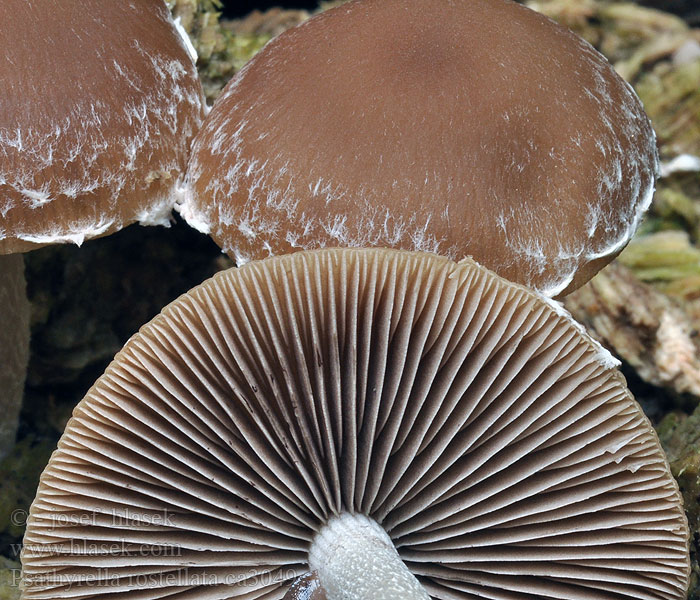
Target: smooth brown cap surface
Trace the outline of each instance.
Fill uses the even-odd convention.
[[[309,544],[329,518],[344,511],[368,515],[385,529],[406,564],[434,598],[511,600],[538,597],[572,600],[681,600],[688,582],[688,530],[678,491],[652,427],[601,350],[566,317],[531,291],[507,282],[469,261],[459,264],[431,254],[392,251],[336,249],[292,254],[225,271],[182,296],[132,338],[77,408],[43,476],[30,516],[23,549],[24,599],[96,598],[145,599],[165,598],[283,598],[293,580],[307,572]]]
[[[276,38],[227,86],[197,137],[188,169],[189,197],[180,211],[192,225],[207,233],[238,262],[296,250],[328,246],[377,246],[432,251],[458,260],[467,255],[501,275],[552,296],[582,284],[624,247],[651,199],[657,160],[653,130],[636,95],[598,52],[568,30],[529,9],[506,0],[359,0],[331,10]]]
[[[204,101],[195,66],[162,0],[105,1],[101,0],[2,0],[0,8],[0,253],[20,252],[55,242],[81,242],[85,239],[111,233],[131,223],[167,224],[175,200],[173,191],[185,169],[189,144],[203,117]]]

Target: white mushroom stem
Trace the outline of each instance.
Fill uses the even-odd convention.
[[[19,254],[13,255],[0,255],[0,437],[0,459],[4,458],[13,448],[17,431],[19,415],[23,394],[29,351],[29,302],[27,298],[23,256]]]
[[[317,571],[320,582],[326,593],[327,600],[426,600],[431,598],[401,559],[387,533],[372,519],[360,514],[342,513],[329,521],[318,533],[313,541],[309,553],[310,568]]]

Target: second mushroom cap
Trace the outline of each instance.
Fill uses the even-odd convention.
[[[186,221],[207,233],[238,262],[296,250],[332,246],[375,246],[430,251],[459,260],[467,255],[503,276],[554,297],[579,287],[623,249],[652,198],[657,160],[654,133],[634,91],[587,42],[545,17],[509,0],[425,0],[355,0],[315,17],[273,40],[228,84],[196,138],[188,170],[188,197],[180,208]]]

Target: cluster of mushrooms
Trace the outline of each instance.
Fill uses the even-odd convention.
[[[355,0],[322,14],[271,41],[228,86],[209,113],[205,105],[191,47],[160,0],[4,0],[0,39],[6,59],[18,72],[0,96],[0,253],[0,295],[7,305],[0,332],[6,390],[20,389],[27,307],[22,304],[21,252],[46,244],[104,236],[130,223],[167,224],[173,207],[193,226],[208,234],[239,263],[178,298],[133,336],[77,407],[39,483],[22,550],[24,599],[181,600],[387,600],[682,599],[689,583],[688,530],[679,493],[653,429],[632,397],[613,359],[553,300],[583,284],[625,246],[652,197],[657,161],[653,130],[634,92],[588,44],[546,18],[508,0]]]

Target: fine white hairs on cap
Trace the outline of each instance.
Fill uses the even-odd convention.
[[[434,252],[457,260],[469,255],[501,276],[558,297],[583,284],[620,252],[634,232],[652,196],[658,163],[654,132],[634,91],[587,42],[544,16],[510,0],[381,0],[355,0],[323,13],[275,38],[227,85],[195,139],[186,177],[190,190],[180,208],[184,218],[211,236],[234,260],[250,260],[274,254],[321,247],[389,247]]]
[[[133,0],[126,2],[106,2],[99,0],[3,0],[0,4],[0,80],[4,81],[0,107],[0,253],[21,252],[52,243],[81,243],[86,239],[106,235],[135,222],[167,225],[176,199],[174,188],[184,176],[190,143],[204,117],[204,97],[197,71],[163,1]]]

